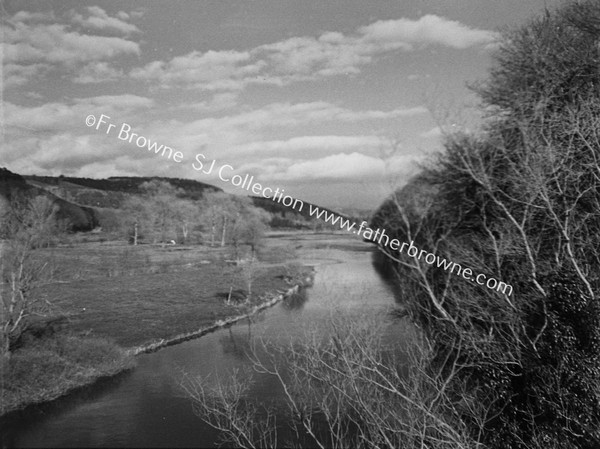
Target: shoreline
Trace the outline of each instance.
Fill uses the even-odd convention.
[[[298,283],[284,292],[260,304],[253,306],[250,312],[240,315],[216,321],[213,325],[196,330],[153,342],[144,344],[127,350],[131,355],[136,356],[140,354],[155,352],[163,348],[201,337],[205,335],[230,326],[240,321],[253,316],[264,310],[272,307],[296,293],[302,288],[311,287],[314,277],[314,269],[311,273]]]
[[[315,270],[313,269],[294,285],[285,291],[268,300],[256,305],[247,313],[218,320],[211,325],[199,329],[195,331],[179,334],[175,336],[149,342],[135,347],[125,348],[114,346],[121,356],[119,363],[123,364],[119,367],[105,370],[100,372],[78,382],[71,380],[67,388],[54,390],[49,393],[44,392],[33,395],[34,399],[30,401],[17,401],[15,406],[0,409],[0,419],[7,419],[10,415],[20,413],[29,408],[52,402],[79,390],[89,387],[99,382],[119,375],[135,368],[135,357],[142,354],[151,353],[167,347],[198,338],[221,329],[224,329],[242,320],[246,319],[274,306],[288,298],[303,288],[311,286],[314,279]]]

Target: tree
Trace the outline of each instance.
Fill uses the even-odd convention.
[[[196,202],[190,200],[178,199],[173,203],[174,213],[174,219],[179,231],[181,232],[181,243],[186,244],[188,243],[191,232],[195,226],[201,222],[201,212],[200,208]]]
[[[10,358],[11,345],[30,327],[32,317],[45,315],[49,305],[32,291],[42,275],[44,264],[34,256],[34,249],[46,245],[59,228],[55,217],[58,209],[48,197],[40,196],[29,199],[22,197],[13,198],[11,202],[3,202],[0,206],[0,216],[2,233],[0,243],[0,273],[2,284],[0,288],[0,350],[3,358]]]
[[[237,253],[240,245],[245,244],[250,245],[253,256],[267,228],[266,224],[271,216],[263,210],[254,206],[250,198],[230,195],[222,192],[216,192],[205,195],[202,202],[202,217],[205,227],[209,229],[209,238],[211,246],[215,245],[216,238],[220,238],[220,246],[224,246],[229,243],[233,244]]]
[[[149,212],[150,222],[154,243],[158,241],[165,243],[169,236],[177,235],[175,230],[177,213],[176,206],[177,205],[176,198],[182,191],[167,182],[158,180],[146,181],[140,185],[140,189],[144,192],[143,197]]]
[[[247,350],[257,372],[270,375],[283,392],[285,407],[249,400],[247,396],[253,383],[252,372],[234,372],[229,382],[199,377],[186,377],[182,385],[194,402],[194,408],[199,417],[220,432],[225,443],[244,448],[272,448],[282,446],[328,448],[415,448],[464,449],[478,446],[469,433],[468,425],[445,391],[449,379],[456,379],[458,367],[446,373],[428,371],[427,351],[415,351],[410,355],[411,363],[405,364],[384,348],[382,323],[364,316],[350,316],[339,310],[327,322],[328,331],[323,339],[307,334],[304,338],[291,340],[289,344],[273,345],[264,342],[257,348],[251,347]],[[480,411],[474,392],[465,389],[461,398],[464,405]],[[290,429],[287,441],[281,434],[284,428]],[[409,333],[405,338],[411,342],[416,336]]]
[[[138,245],[141,235],[143,235],[146,228],[149,228],[150,216],[150,211],[145,200],[138,196],[130,196],[123,202],[122,209],[126,212],[125,216],[126,218],[125,225],[127,229],[127,235],[133,245]]]
[[[142,195],[131,196],[123,203],[123,208],[127,213],[128,218],[127,225],[128,229],[132,230],[133,245],[137,245],[139,238],[142,234],[147,238],[151,238],[154,243],[176,239],[179,229],[185,241],[189,233],[190,228],[196,216],[197,207],[190,201],[180,198],[183,192],[166,181],[156,180],[141,183],[140,188]]]
[[[254,206],[249,198],[236,198],[237,211],[235,217],[232,232],[232,241],[236,249],[236,254],[238,251],[238,246],[244,244],[250,246],[251,252],[250,259],[255,260],[257,249],[262,242],[265,233],[268,228],[267,224],[270,219],[270,215],[265,211]]]
[[[496,56],[495,66],[486,82],[477,87],[486,107],[488,122],[478,134],[448,134],[444,152],[436,163],[422,174],[421,200],[416,205],[408,191],[396,193],[380,210],[376,221],[393,227],[397,236],[477,272],[490,274],[514,286],[515,298],[490,290],[388,250],[411,306],[411,315],[421,325],[433,348],[431,370],[458,365],[462,374],[448,383],[461,389],[466,380],[470,390],[478,392],[480,402],[488,406],[482,427],[474,424],[473,431],[486,446],[507,448],[554,447],[580,448],[600,446],[600,309],[598,291],[600,284],[600,166],[597,159],[600,148],[600,50],[597,37],[600,30],[600,4],[584,0],[534,20],[523,27],[507,34]],[[463,414],[477,424],[482,420],[465,409]]]
[[[229,230],[231,226],[233,217],[235,218],[236,208],[231,196],[223,192],[213,192],[206,194],[203,198],[201,207],[202,209],[202,219],[209,231],[210,246],[215,246],[216,239],[220,237],[220,246],[224,246],[229,235]]]

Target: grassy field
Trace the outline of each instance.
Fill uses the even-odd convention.
[[[73,243],[39,251],[36,255],[46,261],[44,280],[33,293],[52,304],[52,316],[61,318],[59,326],[40,336],[29,335],[13,353],[10,362],[0,365],[0,398],[2,403],[0,414],[27,404],[56,398],[72,389],[89,383],[100,377],[112,375],[135,365],[126,349],[207,327],[219,320],[244,314],[253,306],[286,290],[297,280],[304,277],[308,269],[294,265],[294,244],[282,239],[267,239],[260,262],[245,270],[233,263],[235,255],[231,248],[140,245],[136,247],[117,242],[101,242]],[[247,302],[249,286],[253,294]]]
[[[225,301],[231,288],[234,292],[246,291],[247,287],[239,272],[238,267],[212,264],[164,273],[153,273],[105,278],[98,278],[46,285],[38,292],[55,306],[56,310],[68,317],[70,330],[88,332],[92,335],[110,337],[123,347],[136,346],[154,339],[167,337],[209,325],[219,319],[243,313],[245,305],[227,305]],[[285,280],[288,270],[283,266],[260,267],[252,286],[254,297],[275,295],[278,290],[289,288]]]

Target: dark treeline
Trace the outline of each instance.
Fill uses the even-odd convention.
[[[220,188],[194,180],[178,178],[150,177],[111,177],[104,179],[99,179],[58,176],[36,176],[33,175],[24,177],[29,180],[38,181],[48,184],[60,186],[61,183],[68,183],[100,190],[138,194],[143,193],[142,185],[146,182],[156,180],[168,182],[175,187],[180,189],[185,198],[193,199],[197,199],[201,198],[204,192],[208,192],[223,191]]]
[[[454,400],[448,412],[467,425],[474,442],[495,448],[600,448],[600,309],[599,305],[600,257],[600,4],[596,1],[574,2],[555,12],[548,12],[503,36],[488,80],[474,87],[482,101],[487,121],[478,132],[446,135],[444,153],[409,184],[386,201],[375,215],[371,224],[429,251],[512,285],[515,291],[510,297],[405,256],[389,252],[387,261],[398,272],[398,285],[414,320],[422,327],[431,345],[430,371],[443,373],[445,393]]]

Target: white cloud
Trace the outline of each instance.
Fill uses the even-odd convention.
[[[106,82],[117,80],[123,76],[123,71],[113,67],[107,62],[93,62],[86,65],[80,69],[77,75],[72,81],[79,84],[86,84]]]
[[[156,105],[152,99],[133,95],[105,96],[75,98],[63,103],[53,102],[34,107],[21,106],[6,102],[5,107],[7,145],[0,150],[1,158],[15,170],[27,173],[53,173],[57,170],[70,174],[84,176],[101,176],[105,174],[163,174],[170,176],[194,177],[194,173],[190,167],[196,152],[203,152],[208,159],[217,158],[221,164],[230,163],[240,172],[249,170],[265,182],[273,181],[334,180],[377,178],[389,167],[377,157],[382,139],[373,135],[297,135],[300,129],[312,130],[315,123],[354,123],[363,121],[389,119],[427,112],[424,108],[400,108],[388,111],[372,110],[352,110],[327,102],[295,103],[273,103],[257,109],[242,111],[219,117],[211,117],[190,121],[181,121],[170,118],[148,120],[148,112]],[[103,113],[111,117],[107,121],[118,125],[123,122],[130,124],[133,132],[164,144],[184,153],[184,163],[172,166],[150,153],[118,139],[115,130],[110,134],[85,126],[85,118],[89,113],[98,116]],[[272,139],[272,129],[289,138]],[[212,100],[226,102],[236,100],[226,97]],[[208,182],[217,182],[216,178],[207,178]]]
[[[31,79],[39,75],[50,67],[46,64],[32,64],[28,65],[10,64],[6,64],[3,68],[3,88],[7,88],[26,84]]]
[[[363,43],[374,43],[377,47],[387,49],[406,48],[406,46],[436,44],[458,49],[463,49],[480,45],[486,45],[494,41],[496,34],[486,30],[474,29],[455,21],[450,20],[434,15],[426,15],[415,21],[408,19],[387,20],[379,21],[359,29]]]
[[[359,151],[363,153],[372,152],[376,152],[382,143],[382,140],[376,136],[366,136],[317,135],[313,136],[299,136],[284,140],[259,141],[237,146],[232,150],[245,156],[250,155],[254,157],[272,154],[280,154],[288,158],[305,158],[313,156],[322,156],[330,153],[349,152]]]
[[[250,84],[261,84],[284,85],[295,81],[310,80],[343,74],[355,74],[360,72],[362,66],[369,64],[380,54],[395,51],[410,51],[420,46],[440,45],[458,49],[489,45],[494,41],[496,34],[490,31],[471,28],[458,22],[433,15],[426,15],[417,20],[403,19],[379,21],[360,28],[353,34],[345,35],[338,32],[326,32],[317,37],[294,37],[270,44],[262,45],[248,51],[210,51],[203,53],[196,51],[165,61],[154,61],[141,68],[134,69],[131,73],[134,78],[159,82],[162,87],[181,86],[206,90],[228,90],[241,89]]]
[[[13,24],[19,22],[44,22],[51,21],[55,20],[55,15],[51,12],[47,13],[37,12],[31,12],[22,10],[18,12],[10,18],[9,22]]]
[[[2,44],[3,64],[11,67],[11,75],[9,79],[10,85],[22,85],[39,75],[43,69],[60,69],[73,76],[81,69],[81,73],[75,78],[79,82],[90,82],[98,80],[104,80],[118,76],[119,72],[107,66],[106,61],[125,55],[139,55],[140,49],[138,43],[124,38],[83,34],[74,30],[67,23],[44,23],[50,20],[56,21],[53,15],[21,11],[12,16],[4,30],[4,40]],[[96,19],[101,20],[111,19],[99,8],[90,8]],[[121,23],[119,19],[113,19]]]
[[[79,126],[85,126],[85,119],[88,114],[101,114],[112,115],[123,121],[133,111],[149,108],[154,104],[152,99],[129,94],[115,96],[101,96],[75,99],[65,103],[54,102],[32,107],[27,107],[5,102],[5,125],[7,133],[18,132],[18,130],[27,130],[29,135],[32,131],[47,132],[54,132],[70,130]]]
[[[300,180],[315,179],[363,179],[369,177],[377,177],[383,175],[385,166],[384,161],[380,159],[368,156],[357,152],[349,154],[342,153],[328,156],[320,159],[307,161],[296,163],[291,166],[280,175],[280,179]]]
[[[77,63],[108,59],[123,54],[139,54],[139,45],[135,42],[120,38],[100,36],[86,35],[67,30],[66,25],[57,24],[30,26],[20,22],[15,28],[8,28],[5,32],[4,57],[6,63],[38,63],[63,64],[71,67]]]
[[[234,90],[243,87],[249,77],[257,76],[261,69],[261,63],[250,63],[250,54],[246,52],[228,51],[210,51],[203,53],[195,51],[186,55],[176,57],[168,62],[155,61],[142,68],[136,68],[131,71],[131,76],[138,79],[151,80],[159,80],[161,84],[166,86],[177,85],[187,85],[206,90],[215,90],[219,89]]]
[[[316,122],[354,122],[368,120],[381,120],[420,115],[428,113],[426,108],[421,106],[408,108],[399,108],[387,111],[375,110],[353,110],[345,108],[323,101],[303,103],[273,103],[261,108],[217,119],[208,119],[232,125],[254,128],[260,128],[282,126],[291,126]]]
[[[435,127],[431,129],[420,134],[419,136],[423,138],[440,138],[443,134],[443,130],[439,127]]]
[[[428,113],[424,107],[401,108],[387,111],[373,110],[352,110],[326,102],[311,102],[307,103],[273,103],[260,108],[238,112],[218,117],[210,117],[189,121],[168,120],[146,123],[145,128],[171,143],[174,148],[189,152],[203,149],[215,156],[239,157],[244,155],[238,150],[251,142],[262,142],[272,131],[289,133],[298,131],[297,127],[327,124],[336,124],[365,122],[376,120],[396,119],[401,117],[418,116]],[[285,145],[299,145],[300,141],[294,141]]]
[[[238,105],[238,92],[222,92],[220,93],[215,93],[209,100],[192,103],[188,103],[180,104],[171,108],[171,110],[175,110],[186,109],[205,113],[210,112],[215,112],[233,108],[233,107]]]
[[[88,17],[84,18],[80,13],[73,13],[72,22],[82,26],[85,28],[101,31],[115,31],[127,35],[140,31],[136,26],[125,21],[130,17],[122,11],[117,14],[117,17],[111,17],[101,8],[97,6],[92,6],[87,8]]]

